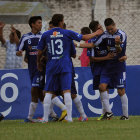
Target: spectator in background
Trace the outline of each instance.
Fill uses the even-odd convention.
[[[16,52],[17,46],[19,42],[21,36],[21,32],[17,30],[11,25],[11,32],[9,36],[9,40],[5,40],[3,36],[3,29],[5,25],[3,22],[0,22],[0,40],[2,44],[2,47],[6,48],[6,58],[5,67],[3,68],[8,69],[13,69],[22,68],[22,57],[20,57],[16,56]]]
[[[87,48],[83,48],[83,50],[81,54],[81,56],[79,56],[79,60],[81,61],[81,67],[85,67],[90,66],[90,61],[88,56],[87,55]],[[92,33],[91,32],[89,28],[87,27],[83,27],[81,30],[81,34],[84,35]],[[88,43],[88,41],[85,42]]]

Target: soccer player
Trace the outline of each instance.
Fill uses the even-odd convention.
[[[72,79],[72,65],[70,53],[72,40],[80,41],[81,39],[86,40],[87,40],[93,37],[102,33],[102,30],[98,30],[97,32],[93,34],[83,35],[83,36],[75,32],[68,30],[61,29],[63,28],[64,20],[64,18],[62,14],[54,14],[56,15],[53,15],[51,22],[52,21],[54,28],[44,33],[42,36],[38,46],[38,57],[41,57],[44,46],[47,46],[48,52],[48,61],[46,67],[46,81],[45,90],[46,92],[44,100],[44,122],[48,122],[49,108],[50,108],[51,100],[52,96],[57,89],[58,88],[57,86],[59,82],[64,95],[64,100],[67,110],[67,120],[72,123],[72,101],[70,92]],[[38,69],[42,70],[41,69],[40,62],[38,62]]]
[[[95,46],[94,43],[96,43],[96,42],[100,37],[99,38],[95,37],[89,41],[88,46],[93,47],[95,48],[88,49],[88,56],[90,56],[91,64],[91,69],[93,76],[93,88],[94,90],[98,90],[99,88],[100,80],[102,76],[102,71],[104,68],[105,63],[106,65],[107,60],[110,60],[114,58],[114,53],[109,52],[106,44],[104,41],[99,44],[97,45],[99,46]],[[90,29],[94,32],[98,29],[102,27],[101,26],[98,21],[92,21],[89,25]],[[103,114],[107,113],[105,105],[103,102],[103,98],[101,98],[103,113],[99,119],[98,117],[98,120],[103,119]],[[119,58],[119,61],[124,61],[126,60],[126,56],[121,56],[123,57]],[[112,83],[109,83],[109,86],[107,88],[111,89],[114,88]],[[81,44],[80,46],[85,47],[83,46],[87,46],[87,44]],[[108,91],[108,89],[105,90]],[[108,99],[109,101],[109,96]]]
[[[43,95],[44,77],[44,73],[37,70],[37,63],[36,65],[37,57],[37,46],[40,39],[42,35],[41,31],[40,33],[42,26],[42,18],[39,16],[32,16],[29,20],[29,25],[31,28],[31,32],[27,33],[28,34],[23,35],[20,41],[17,51],[17,56],[22,56],[22,52],[25,50],[26,51],[26,55],[28,64],[28,68],[31,82],[31,87],[32,85],[31,92],[31,102],[29,107],[29,111],[27,119],[25,119],[25,122],[33,122],[33,118],[35,111],[37,107],[38,101],[39,98],[42,103],[43,103],[44,96]]]
[[[120,119],[123,120],[128,120],[128,100],[127,96],[125,92],[125,88],[126,72],[126,64],[123,60],[123,62],[120,62],[119,59],[123,56],[125,56],[126,49],[127,39],[126,33],[119,29],[118,30],[115,23],[112,18],[108,18],[106,19],[105,19],[104,23],[107,31],[99,38],[95,44],[96,45],[100,44],[101,42],[105,42],[108,47],[108,51],[112,52],[116,55],[114,59],[112,60],[107,61],[107,62],[104,67],[103,75],[101,78],[101,83],[99,87],[102,97],[108,102],[107,94],[106,90],[108,85],[110,81],[113,81],[115,87],[117,88],[119,96],[120,96],[122,104],[122,108],[123,114]],[[108,117],[110,114],[111,110],[109,110],[105,115],[104,117]],[[107,105],[107,108],[109,108],[109,104],[105,104]]]

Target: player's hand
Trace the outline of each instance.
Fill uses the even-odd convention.
[[[102,34],[104,32],[102,28],[98,29],[95,33],[97,37],[98,36]]]
[[[6,24],[0,21],[0,29],[3,29],[5,25]]]
[[[22,51],[17,51],[16,54],[18,56],[22,56]]]
[[[120,62],[123,62],[127,60],[127,56],[125,56],[127,55],[123,56],[120,58],[119,59]]]
[[[113,59],[115,56],[116,55],[112,52],[109,52],[107,56],[106,55],[107,60]]]
[[[41,63],[37,63],[37,68],[39,71],[43,71],[43,67]]]
[[[120,38],[120,36],[116,36],[115,39],[115,44],[118,45],[122,44],[123,43]]]
[[[14,26],[12,24],[11,27],[11,31],[12,33],[16,33],[16,30]]]

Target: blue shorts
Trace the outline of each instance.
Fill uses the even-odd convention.
[[[99,90],[99,86],[101,82],[100,83],[101,77],[100,75],[96,75],[94,76],[93,77],[93,90]],[[106,88],[110,89],[114,89],[113,85],[111,85],[113,84],[109,82],[108,85],[108,87]]]
[[[74,75],[72,77],[71,90],[71,94],[77,94],[77,92],[74,79],[75,75],[71,74]],[[59,89],[58,90],[54,92],[56,96],[59,96],[63,94],[61,94],[62,90],[59,82]]]
[[[100,83],[104,83],[108,84],[112,83],[110,84],[115,88],[119,89],[120,88],[125,88],[126,86],[126,72],[120,72],[112,74],[107,74],[101,75],[100,79]]]
[[[72,77],[72,73],[68,72],[64,72],[66,73],[57,74],[53,75],[49,74],[46,73],[46,82],[45,89],[43,90],[48,91],[56,91],[60,90],[60,87],[62,91],[65,90],[70,90],[71,88]]]
[[[31,82],[31,86],[34,87],[38,87],[42,89],[44,88],[45,84],[45,73],[43,72],[37,72],[39,71],[36,72],[30,76]]]

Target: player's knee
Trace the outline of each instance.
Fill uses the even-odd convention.
[[[119,96],[123,96],[125,93],[125,89],[123,88],[119,88],[121,89],[117,89]]]
[[[99,87],[100,92],[103,92],[107,90],[106,87],[106,85],[102,84],[100,84]]]

